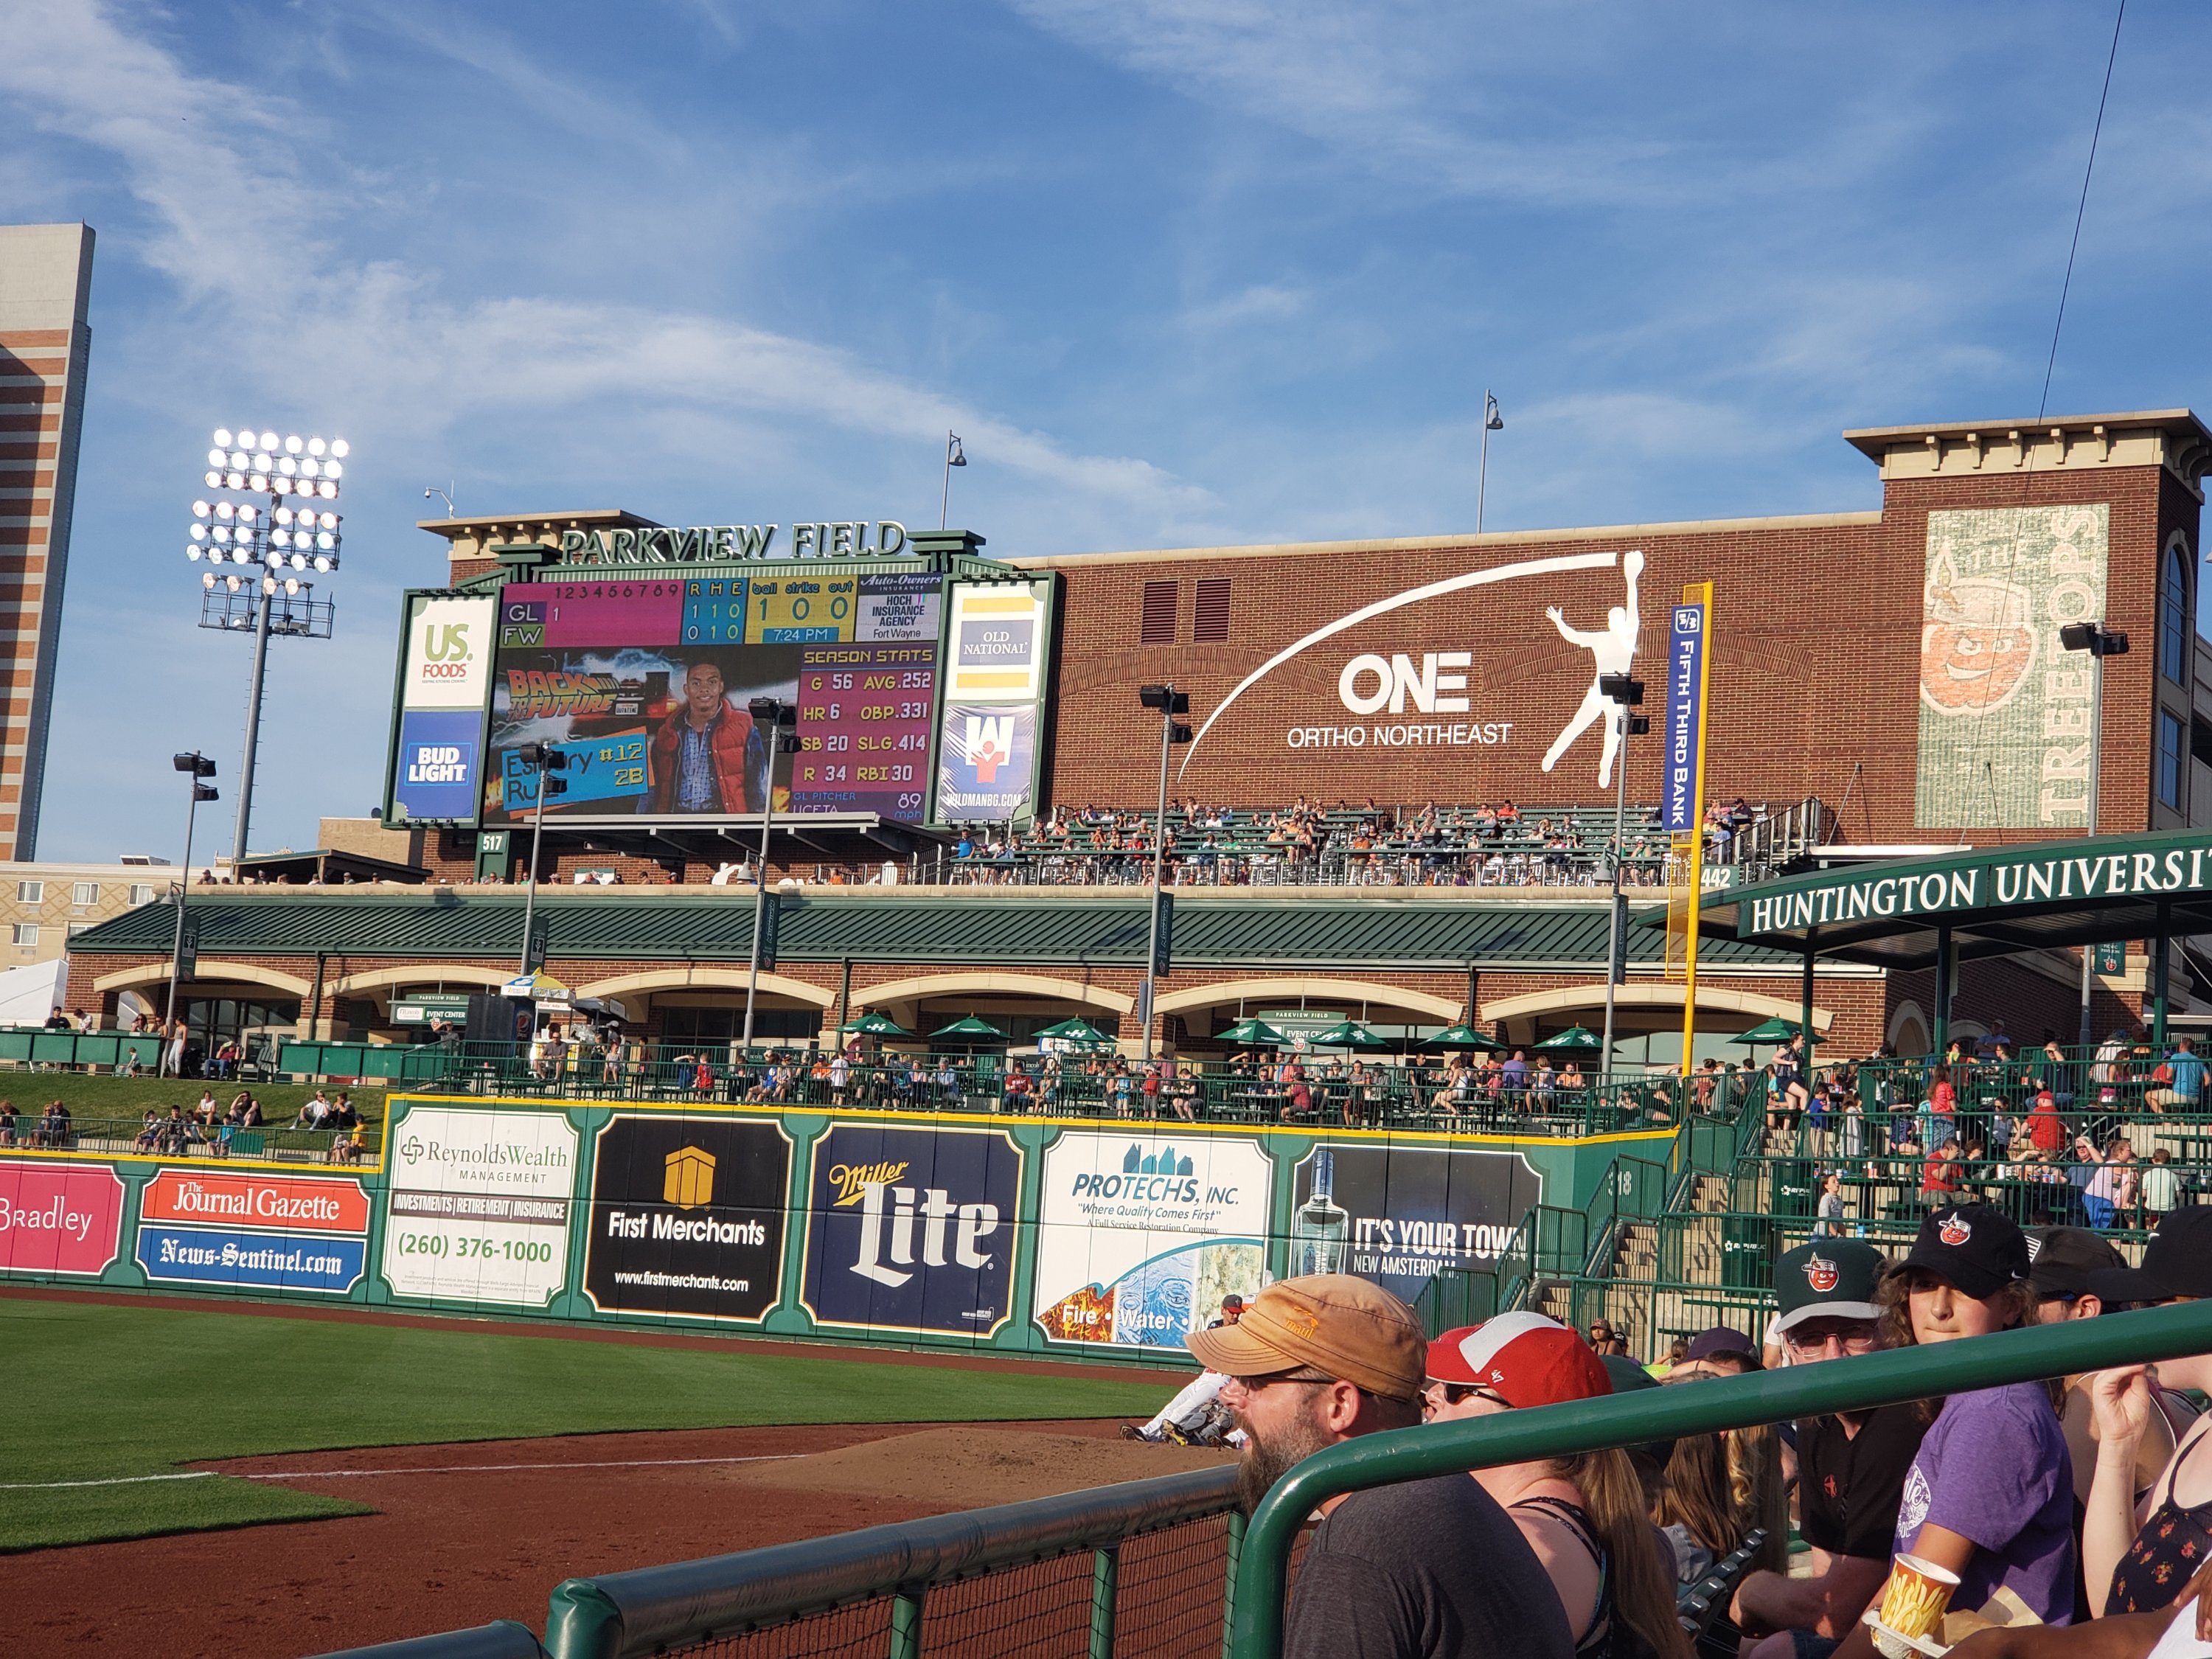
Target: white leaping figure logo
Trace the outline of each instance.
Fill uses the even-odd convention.
[[[1565,640],[1593,653],[1593,680],[1576,714],[1553,743],[1541,764],[1547,774],[1586,729],[1613,710],[1599,686],[1601,677],[1630,673],[1636,650],[1640,622],[1637,583],[1645,561],[1640,550],[1626,553],[1621,564],[1626,581],[1626,604],[1608,610],[1606,627],[1602,632],[1583,632],[1567,624],[1559,606],[1548,607],[1546,614]],[[1597,782],[1601,789],[1610,786],[1612,771],[1620,744],[1619,720],[1607,719]]]

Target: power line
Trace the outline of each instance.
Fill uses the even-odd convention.
[[[2093,174],[2124,15],[2126,0],[2119,0],[2104,80],[2077,208],[2077,214],[2067,261],[2038,412],[2039,422],[2046,414],[2056,358]]]

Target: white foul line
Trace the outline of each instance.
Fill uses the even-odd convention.
[[[232,1478],[264,1481],[432,1474],[665,1467],[738,1463],[761,1461],[783,1461],[805,1455],[784,1454],[672,1459],[543,1462],[347,1469],[317,1469],[238,1474]],[[50,1490],[208,1479],[228,1472],[203,1470],[103,1479],[29,1483],[0,1483],[0,1491]]]

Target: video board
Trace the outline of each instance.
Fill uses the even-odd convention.
[[[565,793],[547,802],[546,817],[573,822],[640,816],[758,814],[771,799],[776,813],[874,813],[884,819],[919,823],[928,811],[927,760],[937,704],[942,577],[934,572],[834,567],[796,572],[507,584],[501,595],[481,819],[488,828],[526,821],[535,808],[536,776],[519,753],[525,743],[550,742],[568,756]],[[746,710],[756,697],[773,697],[798,707],[800,752],[780,756]]]

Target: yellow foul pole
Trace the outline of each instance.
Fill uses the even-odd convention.
[[[1668,721],[1666,738],[1666,817],[1679,862],[1687,865],[1687,889],[1684,949],[1685,983],[1681,1074],[1686,1079],[1693,1071],[1698,933],[1702,892],[1702,856],[1705,836],[1705,763],[1714,586],[1710,581],[1684,585],[1681,603],[1673,611],[1669,635]]]

